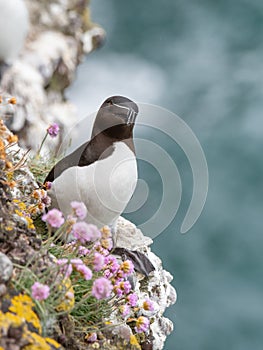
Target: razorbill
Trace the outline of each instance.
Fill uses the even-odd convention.
[[[138,108],[136,104],[128,98],[121,96],[108,97],[101,106],[96,116],[93,127],[91,139],[82,145],[76,150],[58,162],[52,169],[44,181],[52,182],[51,188],[48,193],[52,201],[52,206],[61,210],[65,216],[70,215],[72,211],[70,204],[73,201],[79,201],[84,202],[88,210],[88,213],[85,221],[96,225],[100,228],[106,225],[114,227],[116,221],[125,208],[134,192],[137,181],[137,165],[133,139],[133,129],[138,112]]]

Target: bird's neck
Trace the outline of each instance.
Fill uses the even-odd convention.
[[[100,133],[99,133],[92,137],[91,142],[91,148],[94,149],[102,155],[102,154],[110,152],[116,142],[123,142],[135,153],[132,130],[129,131],[125,136],[123,132],[120,134],[125,137],[120,137],[118,133],[109,132],[109,130],[106,130]]]

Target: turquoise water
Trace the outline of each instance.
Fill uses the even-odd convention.
[[[92,7],[94,19],[106,29],[108,37],[103,48],[89,56],[80,69],[77,81],[69,93],[78,106],[81,117],[95,110],[107,95],[120,93],[141,102],[159,105],[175,112],[192,128],[202,145],[208,162],[210,181],[208,197],[203,213],[192,229],[184,236],[178,232],[188,206],[192,191],[191,169],[183,152],[175,143],[160,132],[141,127],[135,133],[156,142],[172,156],[181,174],[183,189],[182,201],[178,214],[166,230],[154,240],[153,250],[162,258],[164,266],[174,275],[173,285],[177,288],[178,298],[176,305],[168,310],[167,315],[174,322],[175,330],[166,343],[165,350],[217,350],[221,349],[242,350],[261,350],[263,346],[263,284],[262,273],[263,267],[262,196],[263,97],[263,2],[259,0],[177,1],[148,1],[94,0]],[[149,197],[142,209],[126,216],[139,224],[155,211],[161,200],[162,183],[157,171],[145,162],[139,161],[140,176],[149,184]]]

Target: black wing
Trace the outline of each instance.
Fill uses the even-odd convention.
[[[114,144],[114,140],[106,139],[102,134],[98,134],[91,140],[87,142],[82,145],[76,150],[70,154],[59,161],[51,170],[45,179],[44,183],[48,181],[53,182],[55,178],[59,177],[65,170],[71,167],[76,166],[87,166],[93,163],[99,159],[103,159],[106,158],[112,154],[114,149],[113,142]]]
[[[91,142],[87,142],[79,147],[79,148],[67,156],[62,159],[57,163],[55,165],[51,170],[47,176],[44,182],[44,183],[48,181],[53,182],[55,178],[59,177],[63,171],[73,166],[83,166],[84,159],[86,161],[85,165],[88,165],[94,162],[94,160],[91,154],[93,152],[89,152],[89,143]]]

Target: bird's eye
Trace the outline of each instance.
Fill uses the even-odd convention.
[[[111,105],[113,105],[113,104],[112,100],[110,100],[107,102]]]

